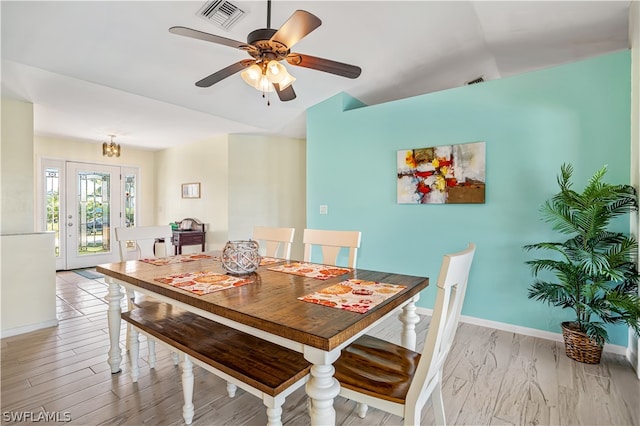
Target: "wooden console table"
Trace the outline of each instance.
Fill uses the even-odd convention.
[[[172,242],[174,249],[174,255],[182,254],[182,247],[192,245],[201,245],[202,251],[205,251],[205,231],[198,231],[192,230],[190,231],[173,231]]]
[[[187,218],[177,222],[180,228],[176,230],[173,230],[172,241],[174,248],[174,255],[182,254],[182,247],[192,245],[201,245],[201,251],[206,251],[205,238],[205,233],[204,224],[193,218]],[[187,225],[187,230],[183,225]]]

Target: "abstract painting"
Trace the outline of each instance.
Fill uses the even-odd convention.
[[[397,203],[402,204],[438,204],[485,203],[485,142],[474,142],[462,144],[437,146],[433,147],[401,150],[397,152]]]

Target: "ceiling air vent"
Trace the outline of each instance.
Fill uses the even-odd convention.
[[[479,77],[477,78],[466,82],[466,85],[477,84],[485,81],[483,77]]]
[[[226,0],[213,0],[204,4],[198,12],[197,15],[203,18],[217,26],[227,30],[231,28],[236,22],[244,16],[245,12],[237,6]]]

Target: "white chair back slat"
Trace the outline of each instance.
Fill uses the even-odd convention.
[[[441,380],[441,372],[452,345],[455,335],[465,296],[469,274],[476,248],[474,244],[469,244],[468,248],[461,252],[445,255],[442,264],[437,284],[438,289],[432,317],[422,353],[417,369],[408,392],[405,407],[415,407],[421,398],[426,398],[430,392],[425,392],[437,382]]]
[[[321,247],[322,258],[321,263],[337,266],[338,256],[342,248],[348,249],[348,261],[346,266],[352,268],[356,268],[357,258],[357,254],[361,241],[361,231],[355,231],[321,230],[317,229],[305,229],[303,234],[304,252],[304,261],[309,262],[311,261],[313,247],[317,246]]]
[[[253,232],[253,236],[252,238],[258,242],[260,246],[261,255],[271,257],[289,260],[291,253],[291,248],[295,233],[295,228],[277,227],[269,227],[255,226]]]
[[[149,226],[131,227],[127,228],[121,227],[115,229],[116,240],[119,244],[120,256],[121,261],[129,260],[128,255],[130,251],[127,246],[127,241],[133,241],[135,245],[135,259],[161,257],[169,256],[171,254],[170,250],[172,237],[172,230],[170,225],[164,226]],[[164,252],[158,253],[160,247],[156,247],[156,239],[164,239]]]

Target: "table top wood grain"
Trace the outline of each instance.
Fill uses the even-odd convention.
[[[254,273],[241,276],[253,280],[250,284],[201,295],[155,281],[154,279],[174,274],[201,271],[226,273],[220,261],[214,258],[160,266],[138,261],[131,261],[99,265],[96,271],[126,283],[134,288],[138,287],[242,324],[306,345],[326,351],[331,351],[406,302],[428,286],[429,278],[359,269],[338,277],[322,280],[268,270],[275,265],[262,266]],[[296,299],[350,278],[404,285],[405,289],[365,313],[358,313],[301,301]],[[208,253],[215,257],[220,253]]]

